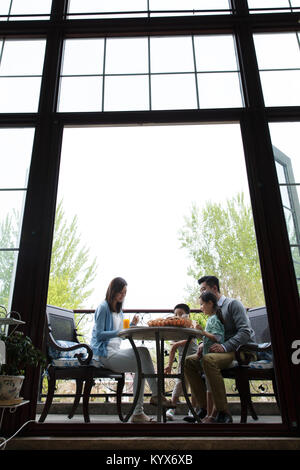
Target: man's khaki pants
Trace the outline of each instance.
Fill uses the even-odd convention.
[[[235,352],[209,353],[200,358],[196,354],[186,357],[184,368],[185,378],[191,389],[191,393],[200,408],[207,409],[206,398],[206,384],[202,374],[204,373],[209,382],[215,406],[218,411],[223,411],[228,412],[228,407],[224,380],[221,373],[221,370],[229,367],[235,358]]]

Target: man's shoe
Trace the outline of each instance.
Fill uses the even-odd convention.
[[[232,423],[233,421],[232,416],[228,413],[223,411],[219,411],[217,414],[215,422],[218,423]]]
[[[201,421],[207,414],[207,410],[203,408],[200,408],[198,412],[196,413],[200,419]],[[197,421],[195,417],[192,415],[188,415],[183,418],[184,421],[191,423],[195,423]]]

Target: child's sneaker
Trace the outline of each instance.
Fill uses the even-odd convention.
[[[172,421],[174,420],[175,410],[176,409],[168,409],[166,413],[167,422],[168,421]]]

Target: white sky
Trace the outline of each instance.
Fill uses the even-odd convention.
[[[208,200],[221,202],[243,190],[248,192],[239,125],[189,125],[185,126],[154,126],[66,129],[64,134],[58,199],[63,198],[64,207],[69,217],[77,214],[83,243],[91,248],[91,253],[98,257],[99,269],[91,306],[96,306],[104,297],[108,283],[114,276],[122,276],[128,281],[127,308],[172,308],[177,303],[183,301],[184,291],[187,284],[187,266],[189,262],[184,251],[179,249],[178,232],[184,222],[184,216],[189,214],[192,202],[202,205]]]

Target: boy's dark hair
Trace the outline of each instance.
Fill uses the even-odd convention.
[[[212,301],[214,310],[217,317],[221,322],[223,325],[224,323],[224,321],[221,308],[218,305],[218,300],[214,293],[213,293],[209,291],[205,291],[207,292],[203,292],[200,296],[200,300],[204,301],[202,302],[207,302]]]
[[[190,313],[190,309],[188,305],[183,303],[179,303],[181,304],[177,304],[174,308],[174,312],[177,308],[183,309],[186,313],[188,316]]]
[[[204,282],[209,285],[208,286],[212,287],[216,286],[219,293],[220,291],[219,284],[219,280],[217,277],[209,275],[201,277],[198,281],[198,284],[202,284]]]

